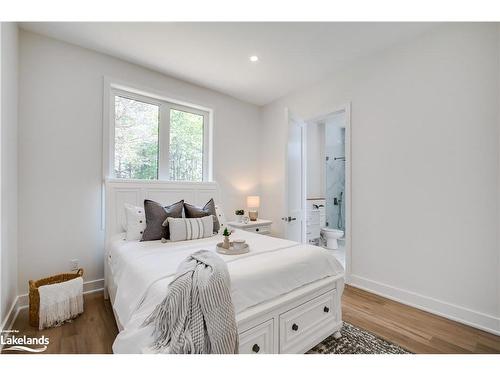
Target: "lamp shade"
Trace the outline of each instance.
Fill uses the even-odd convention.
[[[250,208],[259,208],[260,206],[260,197],[258,196],[247,196],[247,207]]]

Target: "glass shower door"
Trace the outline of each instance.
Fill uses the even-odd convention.
[[[327,227],[337,229],[345,230],[345,130],[344,113],[342,115],[334,118],[326,123],[325,130],[326,145],[325,150],[325,177],[326,187],[325,191],[326,205],[326,221]]]

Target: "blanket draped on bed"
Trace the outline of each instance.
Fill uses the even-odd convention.
[[[174,354],[201,354],[208,353],[221,354],[238,352],[238,335],[234,309],[230,293],[230,279],[226,264],[221,258],[212,252],[205,250],[200,250],[190,255],[179,265],[176,275],[168,287],[167,294],[165,298],[145,321],[144,325],[154,324],[154,341],[153,350]]]

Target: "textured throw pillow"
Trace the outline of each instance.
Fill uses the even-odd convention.
[[[180,241],[197,239],[211,237],[214,231],[213,226],[214,222],[211,216],[206,216],[199,218],[174,218],[170,217],[162,224],[169,227],[171,241]]]
[[[125,209],[126,229],[126,241],[140,240],[146,227],[146,220],[144,210],[144,208],[139,207],[126,203],[124,205]]]
[[[217,214],[216,212],[214,200],[210,199],[205,205],[204,207],[198,207],[190,204],[184,203],[184,207],[185,213],[186,218],[200,218],[206,216],[212,215],[213,219],[213,229],[214,233],[218,233],[220,228],[219,222],[217,218]]]
[[[141,241],[148,241],[159,240],[163,238],[169,239],[169,230],[168,226],[164,227],[162,225],[168,217],[181,218],[184,201],[182,200],[169,206],[162,207],[159,203],[149,200],[144,200],[144,206],[146,222],[146,227],[142,236]]]

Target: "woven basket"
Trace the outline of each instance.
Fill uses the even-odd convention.
[[[74,279],[83,276],[84,270],[80,268],[76,273],[66,273],[60,274],[45,278],[36,281],[30,280],[29,283],[29,322],[31,326],[38,328],[39,324],[39,319],[40,297],[38,288],[41,286],[55,284],[60,283]]]

